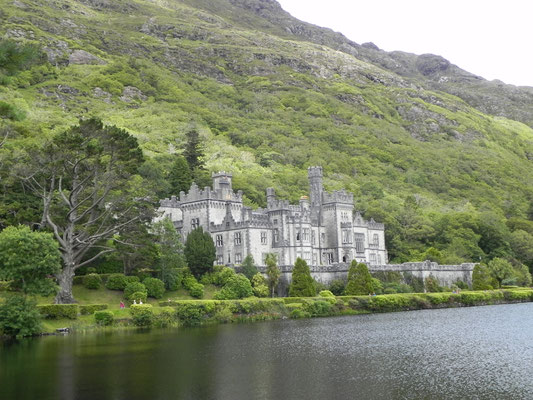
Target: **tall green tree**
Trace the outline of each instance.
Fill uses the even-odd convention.
[[[315,282],[310,273],[309,267],[305,261],[301,258],[297,258],[292,272],[292,280],[289,291],[289,295],[293,297],[311,297],[315,296],[316,292],[315,287]]]
[[[513,278],[513,270],[512,266],[510,262],[504,259],[500,258],[495,258],[488,263],[488,268],[492,276],[497,282],[499,287],[501,287],[502,283],[505,279]]]
[[[281,272],[277,265],[277,256],[273,253],[268,253],[265,259],[266,267],[266,273],[268,280],[271,297],[274,297],[274,292],[279,282]]]
[[[244,274],[250,281],[258,272],[258,270],[255,264],[253,256],[249,253],[244,259],[241,265],[243,275]]]
[[[59,244],[63,260],[63,269],[55,275],[61,288],[56,297],[56,303],[73,303],[72,280],[77,269],[92,262],[108,252],[115,251],[114,247],[106,245],[106,241],[118,235],[128,226],[135,223],[143,223],[152,217],[153,207],[149,207],[150,199],[141,177],[137,175],[138,166],[143,162],[143,156],[136,139],[123,130],[114,126],[104,126],[100,119],[93,118],[86,120],[80,120],[79,124],[57,135],[41,149],[28,149],[26,159],[19,165],[25,184],[41,197],[43,204],[42,226],[50,228]],[[96,248],[100,250],[89,258],[85,257],[89,251]]]
[[[204,232],[202,227],[198,227],[189,233],[186,240],[184,252],[186,261],[188,266],[195,277],[198,278],[204,274],[211,271],[213,268],[213,264],[216,258],[216,249],[211,236],[208,232]]]
[[[487,266],[483,264],[477,264],[474,268],[472,275],[472,290],[489,290],[493,289],[492,283],[493,279],[489,270]]]
[[[348,295],[365,295],[370,294],[374,292],[374,288],[371,275],[368,270],[367,266],[363,263],[357,263],[356,260],[353,260],[350,267],[348,274],[348,281],[344,292]]]
[[[191,170],[187,161],[185,157],[181,156],[176,156],[168,175],[168,179],[170,186],[171,193],[179,198],[179,193],[182,191],[187,193],[190,187],[193,180]]]
[[[181,238],[170,219],[165,218],[160,221],[153,224],[152,231],[156,238],[156,245],[158,253],[158,257],[157,268],[160,279],[165,283],[165,287],[170,290],[176,288],[176,282],[177,274],[175,269],[186,267],[184,251],[184,247]]]
[[[40,315],[36,307],[36,301],[28,298],[27,294],[49,296],[57,291],[57,286],[51,276],[61,270],[61,255],[58,248],[58,244],[50,233],[31,231],[27,226],[11,226],[0,232],[0,280],[11,280],[11,287],[19,289],[21,294],[10,295],[0,307],[0,333],[9,336],[15,336],[20,337],[33,335],[40,332]]]
[[[26,294],[50,295],[56,292],[57,286],[51,277],[61,270],[61,255],[57,242],[51,233],[31,231],[27,226],[10,226],[0,232],[0,279],[12,281],[11,286],[19,289]]]
[[[191,171],[193,171],[199,167],[203,167],[203,161],[204,153],[199,133],[196,127],[191,127],[186,133],[186,142],[184,152],[184,156],[186,160]]]

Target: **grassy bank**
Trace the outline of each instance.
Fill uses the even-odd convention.
[[[533,289],[506,289],[487,291],[464,291],[460,293],[437,293],[395,294],[371,296],[348,296],[304,298],[294,297],[266,299],[252,298],[240,300],[193,300],[180,293],[170,293],[164,299],[158,300],[151,299],[147,304],[132,306],[123,309],[119,309],[120,293],[106,290],[88,291],[80,287],[78,291],[80,303],[66,313],[69,317],[65,317],[60,310],[55,316],[49,305],[40,307],[48,310],[48,317],[43,319],[43,328],[45,333],[51,333],[60,328],[69,328],[73,331],[84,331],[94,329],[126,329],[138,326],[150,327],[189,326],[220,323],[247,322],[288,318],[305,318],[428,309],[528,302],[533,301]],[[66,305],[51,306],[57,310],[68,309]],[[92,302],[91,307],[86,302]]]

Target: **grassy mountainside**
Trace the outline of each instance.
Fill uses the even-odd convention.
[[[12,111],[3,113],[5,122],[19,135],[3,147],[10,150],[27,140],[41,140],[75,123],[79,117],[94,115],[126,129],[138,138],[157,175],[164,176],[170,166],[169,155],[181,152],[188,126],[195,123],[205,143],[207,169],[233,171],[236,189],[244,189],[249,205],[265,205],[264,188],[274,185],[280,195],[294,201],[307,192],[306,168],[310,165],[324,165],[327,189],[347,188],[356,194],[357,208],[389,225],[389,247],[396,260],[421,257],[428,246],[438,247],[449,261],[467,260],[491,253],[491,244],[480,226],[487,221],[500,233],[509,255],[512,230],[522,230],[533,236],[530,220],[533,195],[533,90],[484,81],[436,57],[384,52],[368,44],[361,46],[332,31],[294,20],[272,0],[14,0],[0,0],[0,36],[21,43],[40,43],[45,58],[26,69],[4,74],[0,88],[0,100]],[[456,223],[455,232],[465,229],[467,233],[453,235],[447,229]]]

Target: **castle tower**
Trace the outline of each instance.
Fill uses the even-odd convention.
[[[276,199],[275,190],[275,189],[270,187],[266,189],[267,207],[271,208]]]
[[[308,176],[310,188],[310,198],[311,208],[314,209],[321,207],[322,202],[323,187],[322,178],[323,176],[322,167],[318,166],[308,167]]]
[[[217,173],[212,173],[213,185],[213,191],[221,193],[223,199],[231,197],[232,189],[232,174],[222,171]]]

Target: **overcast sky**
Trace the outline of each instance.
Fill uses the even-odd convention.
[[[509,84],[533,86],[533,0],[448,0],[444,1],[420,0],[278,0],[284,9],[298,19],[341,32],[347,37],[357,43],[372,42],[382,49],[389,51],[398,50],[419,54],[430,53],[440,55],[461,68],[490,80],[497,79]]]

